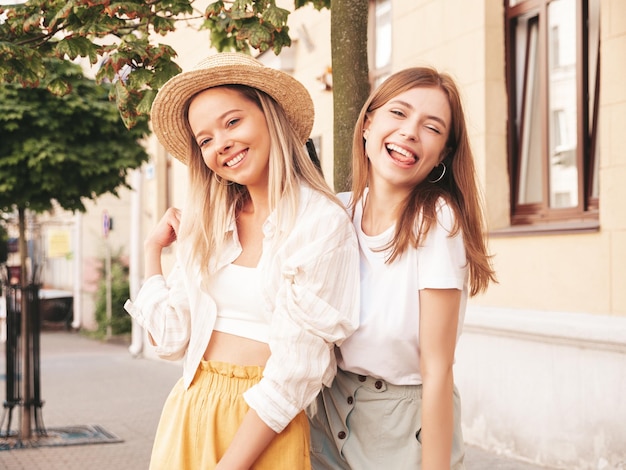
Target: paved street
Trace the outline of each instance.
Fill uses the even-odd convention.
[[[62,331],[42,332],[41,341],[41,392],[44,403],[42,414],[46,428],[65,427],[80,425],[98,425],[120,438],[124,442],[32,448],[0,451],[0,470],[138,470],[147,469],[154,434],[162,405],[170,389],[181,374],[181,365],[150,359],[133,358],[125,345],[104,343],[75,333]],[[467,453],[466,470],[539,470],[543,468],[488,453],[470,446]],[[6,398],[5,351],[3,342],[0,346],[0,400]],[[13,414],[16,421],[20,411],[16,409]],[[7,423],[3,423],[3,432]]]

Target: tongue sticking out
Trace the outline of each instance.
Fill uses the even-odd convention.
[[[387,146],[387,150],[390,156],[396,161],[400,163],[406,164],[410,164],[414,163],[418,160],[415,155],[402,148],[392,144]]]

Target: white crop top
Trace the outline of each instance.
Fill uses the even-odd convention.
[[[266,317],[261,285],[261,273],[259,269],[232,264],[227,265],[212,278],[207,287],[210,295],[217,304],[217,317],[214,330],[266,343],[269,341],[269,319]]]

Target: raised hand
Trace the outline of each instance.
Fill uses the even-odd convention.
[[[158,223],[148,236],[144,242],[145,276],[149,277],[156,274],[162,274],[161,259],[161,253],[164,248],[169,246],[177,239],[177,235],[180,224],[181,210],[172,207],[167,210]]]

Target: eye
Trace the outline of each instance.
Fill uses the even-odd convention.
[[[441,135],[441,131],[435,126],[431,125],[426,125],[425,127],[429,130],[438,134]]]
[[[227,127],[231,127],[237,124],[240,120],[239,118],[233,118],[227,122]]]
[[[202,148],[209,144],[210,143],[212,139],[210,138],[202,138],[204,139],[200,139],[198,142],[199,147]]]
[[[404,112],[402,110],[398,109],[391,109],[390,112],[395,115],[399,117],[404,117],[406,116]]]

